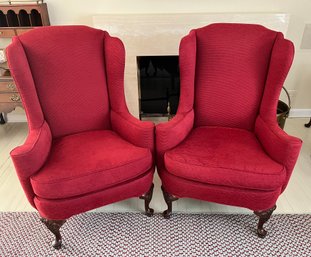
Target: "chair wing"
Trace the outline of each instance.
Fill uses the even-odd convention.
[[[248,208],[254,211],[259,218],[257,232],[260,237],[267,235],[262,226],[269,218],[274,210],[277,199],[286,187],[300,152],[301,140],[288,135],[277,126],[276,109],[280,92],[292,62],[294,54],[293,44],[284,38],[282,33],[273,31],[259,25],[243,24],[223,24],[219,23],[193,30],[181,40],[180,47],[180,104],[175,118],[166,124],[156,125],[156,142],[158,171],[162,181],[162,188],[168,208],[163,214],[168,218],[172,211],[172,201],[185,197]]]
[[[124,71],[125,53],[123,43],[118,39],[110,36],[107,32],[83,26],[50,26],[36,29],[14,38],[13,42],[7,49],[7,55],[11,71],[22,99],[27,116],[30,134],[24,144],[11,151],[11,156],[25,193],[32,206],[38,210],[44,223],[54,234],[56,239],[53,246],[57,248],[61,248],[60,226],[71,216],[118,201],[139,196],[145,200],[145,211],[150,217],[154,212],[149,206],[152,197],[154,164],[154,123],[139,121],[128,112],[124,95]]]

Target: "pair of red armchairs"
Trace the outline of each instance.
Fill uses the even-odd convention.
[[[10,69],[20,93],[27,116],[30,133],[24,144],[14,149],[11,154],[19,178],[29,202],[38,210],[44,223],[56,238],[52,246],[61,248],[60,228],[69,217],[111,203],[132,197],[142,197],[145,201],[145,211],[150,217],[154,212],[149,206],[152,197],[155,160],[162,183],[162,188],[168,208],[164,213],[165,218],[169,217],[172,211],[172,201],[186,197],[249,208],[259,216],[258,235],[264,237],[266,233],[263,226],[273,212],[278,197],[285,189],[300,151],[301,141],[288,135],[279,128],[276,121],[276,108],[280,91],[293,59],[293,44],[284,39],[282,34],[257,25],[227,24],[215,24],[192,31],[180,43],[180,71],[181,91],[178,112],[172,120],[154,127],[153,123],[140,121],[130,115],[124,97],[124,76],[125,54],[122,42],[103,31],[83,26],[67,26],[38,28],[15,38],[6,51]]]

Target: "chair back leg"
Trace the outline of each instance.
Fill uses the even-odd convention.
[[[144,200],[145,202],[145,214],[150,217],[153,215],[154,211],[149,205],[152,199],[153,193],[154,184],[152,182],[152,184],[148,192],[139,197],[139,198]]]
[[[168,207],[168,209],[163,212],[163,214],[164,218],[169,219],[172,213],[172,202],[177,200],[179,199],[175,196],[169,193],[165,190],[163,186],[161,186],[161,188],[163,193],[164,199]]]

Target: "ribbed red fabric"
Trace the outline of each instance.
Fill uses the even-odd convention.
[[[281,188],[274,190],[268,191],[248,189],[229,187],[218,185],[214,185],[195,181],[175,176],[170,173],[166,171],[160,173],[163,186],[167,191],[176,196],[180,198],[191,198],[223,204],[248,208],[255,211],[262,210],[266,210],[274,206],[281,192]]]
[[[282,33],[276,32],[259,25],[243,24],[224,24],[220,23],[193,30],[180,41],[180,76],[181,80],[180,103],[176,117],[167,123],[156,125],[156,143],[158,171],[166,191],[180,197],[188,197],[249,208],[253,210],[261,210],[271,208],[288,183],[299,154],[302,143],[300,139],[288,135],[278,127],[276,119],[276,107],[282,86],[292,63],[294,52],[293,44],[284,38]]]
[[[109,116],[109,104],[106,81],[104,54],[103,43],[104,45],[105,32],[98,30],[90,30],[86,27],[74,27],[68,26],[57,30],[57,35],[54,27],[47,27],[43,29],[36,29],[30,33],[26,33],[15,39],[15,44],[21,44],[27,57],[39,100],[45,119],[50,127],[53,137],[58,137],[74,133],[96,129],[110,129]],[[70,45],[65,51],[64,45]]]
[[[68,198],[64,199],[53,200],[41,198],[36,196],[34,199],[35,205],[41,216],[50,219],[67,219],[76,214],[88,211],[102,206],[133,197],[138,197],[147,192],[153,180],[154,167],[146,172],[143,176],[138,177],[130,181],[125,182],[109,188],[77,197]]]
[[[149,149],[137,147],[121,138],[114,132],[110,130],[99,130],[79,133],[67,136],[54,140],[49,156],[45,164],[40,171],[30,178],[35,195],[42,198],[51,199],[63,199],[81,195],[105,189],[126,181],[133,179],[148,171],[152,166],[152,155]]]
[[[284,166],[275,161],[269,156],[265,152],[254,133],[242,129],[222,127],[201,127],[193,129],[188,138],[175,148],[165,153],[165,162],[167,171],[175,175],[191,180],[214,185],[233,187],[238,188],[262,190],[275,190],[281,187],[284,183],[286,176],[286,170]]]
[[[46,122],[40,128],[36,129],[30,129],[29,134],[26,140],[23,145],[17,147],[11,151],[11,157],[13,161],[17,174],[21,182],[22,186],[29,201],[34,208],[35,206],[33,201],[35,196],[33,189],[30,182],[30,177],[34,174],[38,172],[44,164],[48,158],[51,147],[52,142],[52,138],[50,130]]]
[[[21,183],[29,201],[39,212],[41,216],[54,219],[61,219],[120,200],[140,195],[148,191],[151,185],[154,168],[154,125],[150,122],[142,122],[131,116],[126,106],[124,94],[124,75],[125,53],[123,44],[119,39],[111,37],[107,32],[83,26],[51,26],[36,29],[14,38],[12,43],[7,49],[7,56],[11,72],[21,95],[27,116],[29,127],[29,134],[25,143],[12,151],[11,156]]]
[[[219,126],[234,127],[252,130],[254,126],[257,113],[258,113],[267,75],[271,53],[277,33],[266,29],[258,25],[223,24],[220,26],[216,24],[196,30],[197,44],[197,53],[195,83],[195,126]]]

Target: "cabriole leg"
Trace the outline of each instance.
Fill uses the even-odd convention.
[[[175,196],[170,194],[171,193],[166,192],[163,186],[161,186],[162,191],[163,193],[164,199],[168,207],[168,209],[163,212],[163,214],[164,218],[169,219],[172,213],[172,202],[177,200],[179,199]]]
[[[276,208],[276,205],[270,209],[261,211],[254,211],[254,214],[259,217],[259,219],[257,229],[257,234],[260,238],[264,238],[266,236],[267,232],[263,227],[264,223],[266,223],[270,218],[273,212]]]
[[[148,192],[139,197],[139,198],[144,200],[145,202],[145,214],[150,217],[153,215],[154,211],[149,205],[152,199],[153,193],[154,184],[152,182],[152,184]]]
[[[62,239],[59,229],[60,231],[61,226],[67,221],[65,220],[50,220],[45,218],[41,218],[41,220],[51,232],[55,235],[55,239],[52,244],[53,247],[58,250],[59,249],[61,248],[62,243]]]

